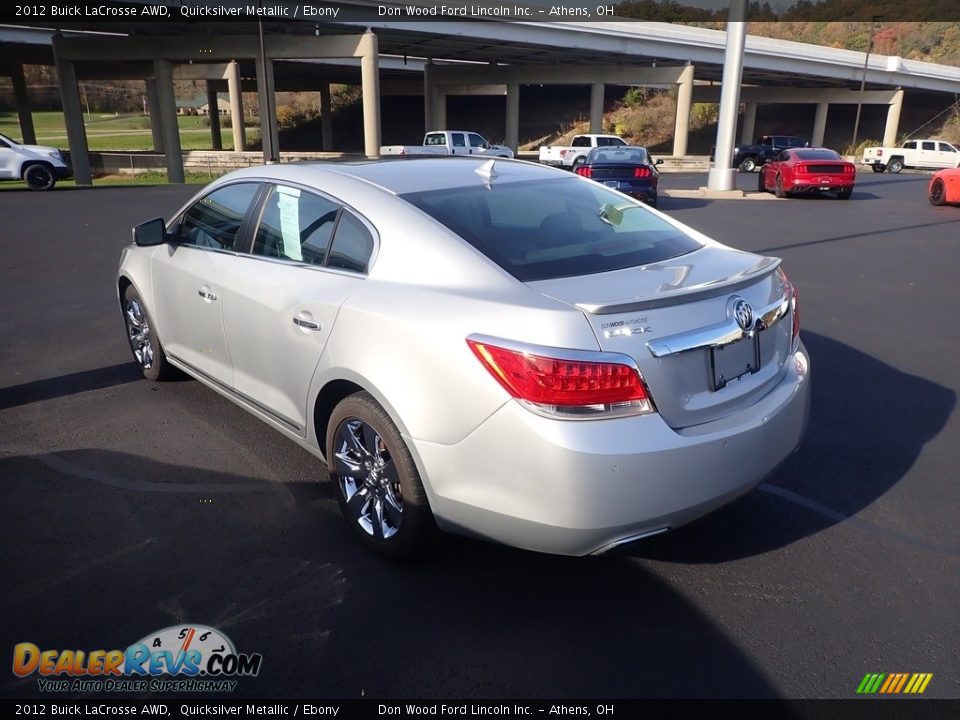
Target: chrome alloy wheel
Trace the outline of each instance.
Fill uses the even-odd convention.
[[[351,517],[356,521],[366,534],[379,541],[390,539],[400,528],[403,517],[403,503],[400,481],[395,464],[382,438],[370,425],[356,418],[348,418],[338,426],[334,440],[335,454],[335,472],[339,478],[340,489]]]
[[[125,320],[127,328],[129,341],[133,352],[137,360],[143,369],[148,370],[152,367],[154,360],[154,353],[151,341],[151,332],[145,311],[137,299],[130,299],[126,301]]]

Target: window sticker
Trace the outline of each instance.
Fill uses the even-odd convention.
[[[300,239],[299,202],[300,193],[298,189],[281,186],[277,186],[277,199],[280,218],[281,233],[283,244],[283,252],[286,257],[298,261],[303,261]]]

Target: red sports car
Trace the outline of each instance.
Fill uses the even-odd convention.
[[[816,194],[822,192],[835,193],[838,199],[847,199],[851,196],[856,177],[856,167],[853,163],[846,161],[835,151],[824,148],[792,148],[783,151],[762,167],[759,176],[758,191],[765,192],[773,191],[780,198],[802,193]]]
[[[928,201],[933,205],[960,204],[960,168],[956,169],[944,169],[934,174],[928,186]]]

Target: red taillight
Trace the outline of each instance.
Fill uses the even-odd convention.
[[[592,169],[588,166],[581,166],[576,169],[576,173],[581,176],[588,178],[592,178]]]
[[[843,166],[843,173],[846,174],[855,174],[856,170],[855,166],[851,164],[848,164]]]
[[[877,158],[878,157],[882,157],[883,153],[883,151],[882,149],[878,149],[876,153]]]
[[[634,178],[647,178],[653,175],[649,167],[643,166],[639,166],[635,168],[634,173]]]
[[[588,417],[592,415],[618,413],[638,414],[652,411],[652,406],[644,384],[636,368],[624,363],[552,357],[500,346],[468,337],[467,342],[472,351],[490,373],[510,395],[533,406],[539,411],[547,414],[570,417]],[[561,350],[557,350],[558,354],[569,354]]]
[[[808,169],[806,165],[799,165],[795,168],[795,172],[798,174],[808,174]]]
[[[793,349],[795,350],[798,344],[800,329],[800,316],[798,294],[796,287],[789,280],[785,272],[780,268],[778,271],[783,281],[783,286],[784,292],[790,304],[792,319],[792,333]]]

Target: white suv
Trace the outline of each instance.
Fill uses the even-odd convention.
[[[56,181],[70,176],[70,170],[60,150],[52,147],[20,144],[0,133],[0,180],[24,180],[31,190],[48,190],[54,187]]]

